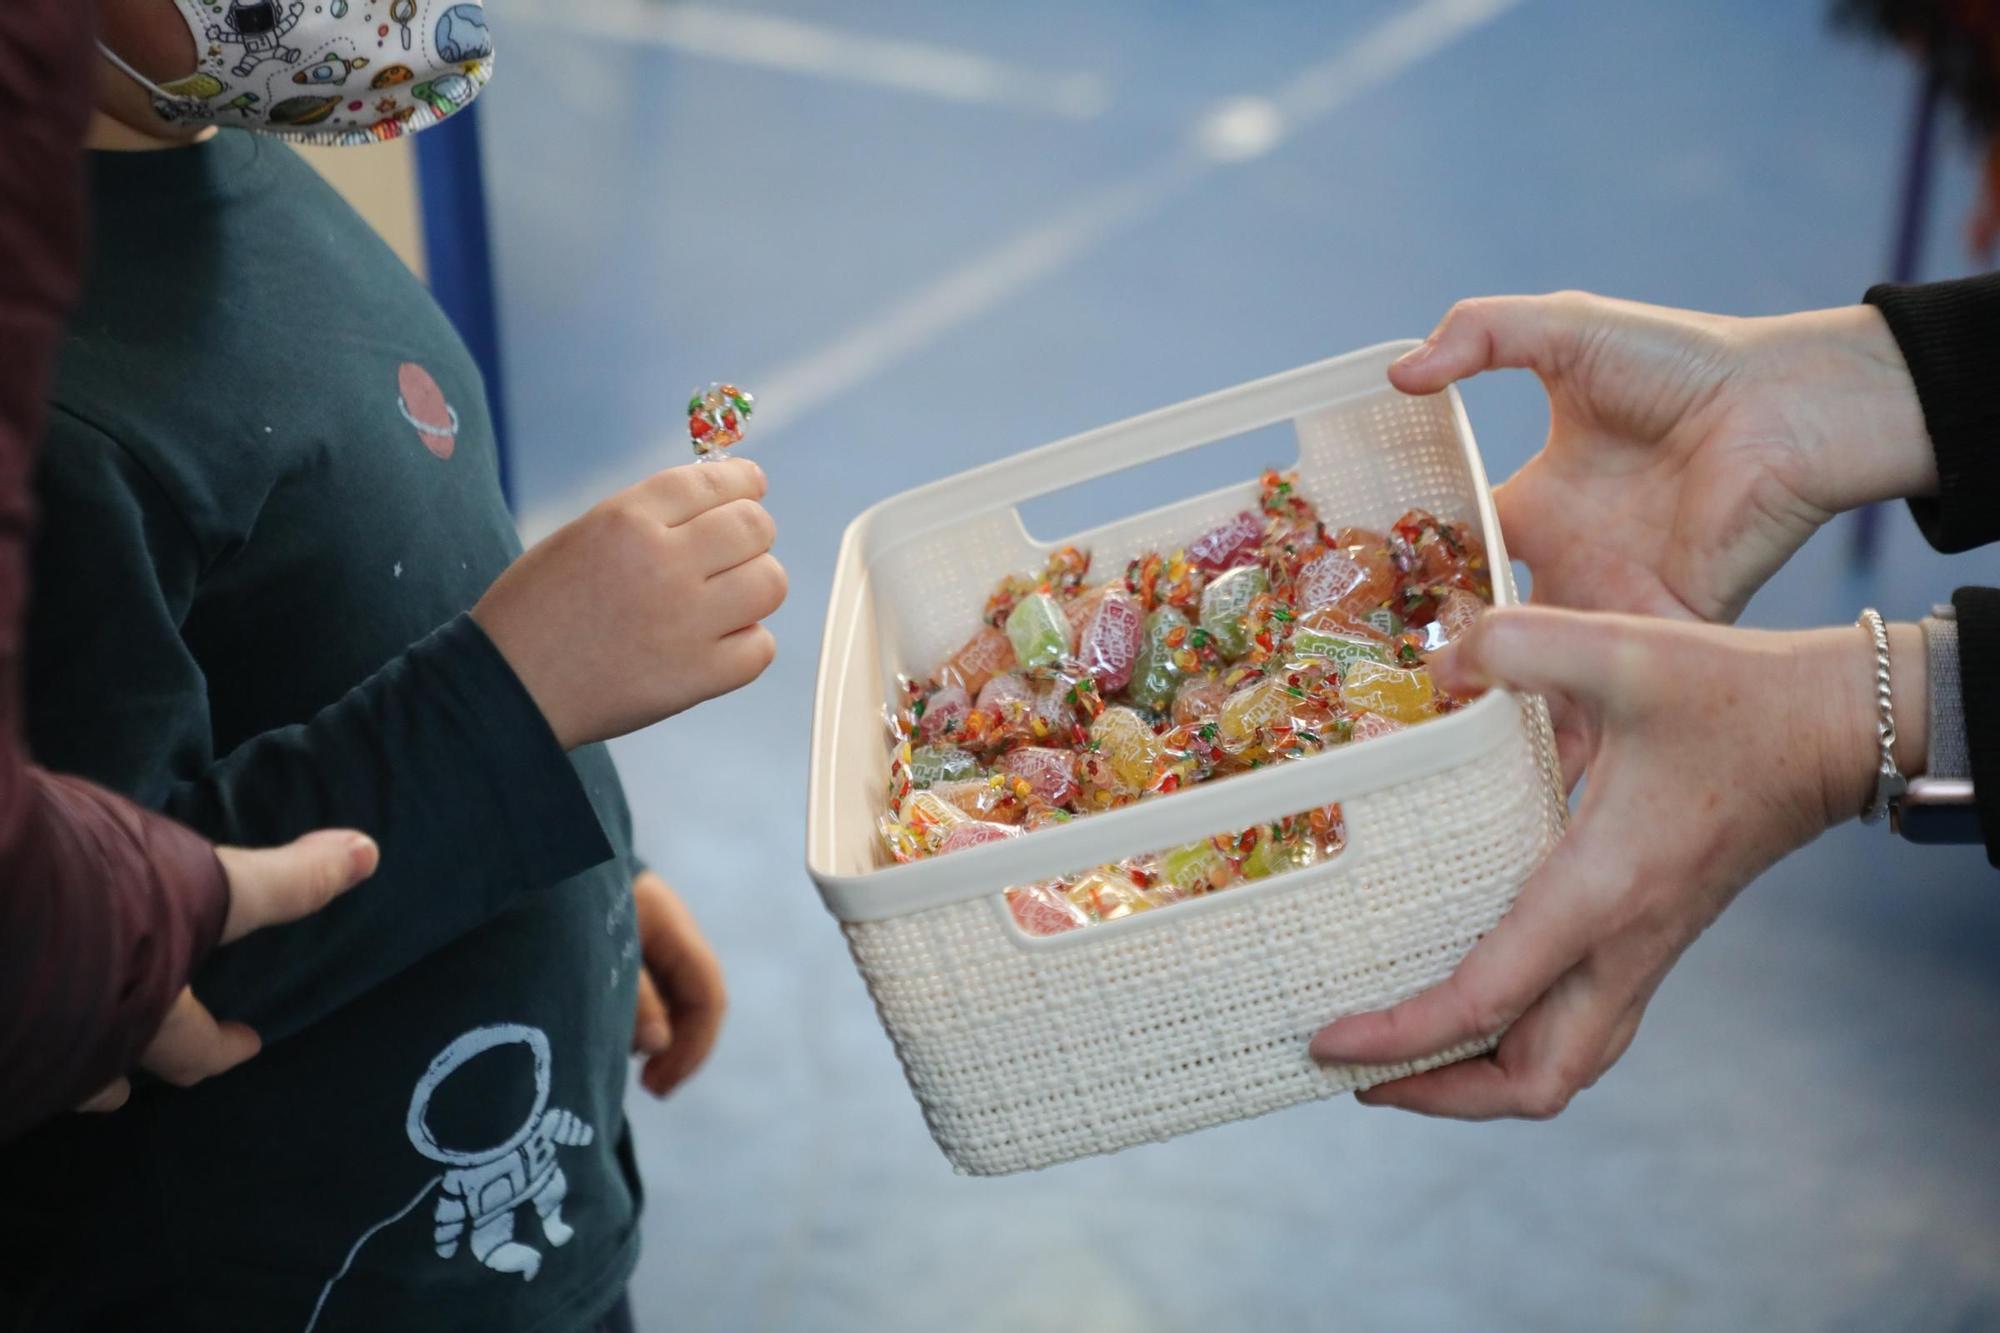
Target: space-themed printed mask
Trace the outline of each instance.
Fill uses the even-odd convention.
[[[153,93],[155,110],[169,122],[231,125],[308,142],[347,145],[384,141],[428,127],[469,103],[491,74],[492,50],[482,0],[173,0],[200,54],[195,73],[156,85],[100,43],[107,58]]]

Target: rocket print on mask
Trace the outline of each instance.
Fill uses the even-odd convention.
[[[459,427],[459,418],[428,371],[414,362],[403,362],[397,370],[398,407],[404,419],[415,428],[422,443],[439,459],[448,460],[452,456]]]

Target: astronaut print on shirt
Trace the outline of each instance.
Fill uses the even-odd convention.
[[[414,1088],[404,1126],[410,1143],[420,1155],[446,1167],[401,1208],[364,1230],[321,1292],[304,1333],[312,1333],[331,1293],[372,1237],[407,1216],[434,1194],[431,1240],[438,1261],[474,1262],[496,1274],[513,1274],[532,1282],[544,1263],[544,1247],[560,1248],[576,1235],[561,1213],[569,1185],[558,1159],[558,1148],[590,1146],[596,1136],[593,1127],[571,1111],[550,1106],[552,1055],[546,1032],[524,1024],[504,1023],[470,1029],[451,1042],[431,1061]],[[433,1102],[440,1090],[477,1056],[516,1045],[532,1058],[533,1097],[525,1116],[511,1134],[495,1144],[465,1144],[440,1139],[430,1119]],[[517,1233],[517,1216],[528,1209],[538,1233]]]

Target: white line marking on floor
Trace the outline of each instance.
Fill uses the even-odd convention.
[[[1283,82],[1270,98],[1229,98],[1199,115],[1184,142],[1151,167],[1091,192],[1068,210],[974,257],[806,355],[742,382],[758,391],[759,411],[747,455],[754,458],[787,426],[875,377],[910,354],[1086,256],[1114,235],[1159,212],[1171,199],[1215,171],[1262,156],[1286,137],[1330,115],[1519,4],[1522,0],[1426,0],[1381,22],[1327,60],[1305,67]],[[635,461],[629,454],[582,476],[560,495],[525,512],[520,520],[524,539],[532,543],[606,495],[636,480]],[[662,464],[680,461],[687,446],[676,440],[653,456]]]
[[[610,39],[663,47],[687,55],[888,88],[954,102],[994,104],[1072,119],[1088,119],[1102,114],[1112,100],[1103,80],[1090,72],[1044,72],[1013,65],[971,52],[915,41],[840,30],[787,17],[700,4],[668,4],[650,0],[516,0],[504,10],[509,20],[559,27]]]

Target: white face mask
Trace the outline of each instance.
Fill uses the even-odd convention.
[[[318,144],[363,144],[387,140],[428,127],[469,103],[491,74],[492,51],[482,0],[173,0],[200,54],[196,72],[163,85],[153,83],[100,42],[104,56],[153,94],[156,113],[172,123],[222,123]]]

